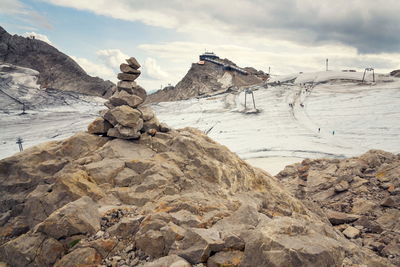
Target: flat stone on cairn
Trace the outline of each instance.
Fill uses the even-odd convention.
[[[139,139],[141,135],[146,133],[153,136],[159,131],[165,132],[169,131],[169,127],[164,124],[160,125],[159,120],[155,117],[154,112],[150,107],[145,106],[141,106],[146,99],[147,95],[146,91],[134,81],[141,75],[140,65],[133,56],[125,61],[129,64],[123,63],[120,66],[120,70],[123,72],[118,74],[117,78],[120,80],[117,85],[117,90],[104,105],[109,109],[101,112],[101,118],[98,118],[88,126],[88,132],[94,134],[99,134],[112,137],[124,139]]]

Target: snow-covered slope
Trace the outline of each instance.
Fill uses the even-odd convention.
[[[243,113],[245,92],[238,95],[228,94],[212,97],[153,105],[160,119],[165,121],[174,127],[194,126],[208,133],[211,138],[225,145],[245,159],[263,158],[267,157],[272,159],[266,168],[273,173],[285,164],[306,158],[332,157],[340,158],[358,155],[370,149],[384,149],[388,151],[398,153],[400,149],[400,80],[395,78],[381,75],[376,76],[377,83],[360,83],[363,73],[329,72],[301,74],[290,78],[297,78],[294,84],[284,84],[267,88],[257,87],[254,93],[257,108],[261,113]],[[252,106],[251,95],[247,94],[247,107]],[[369,74],[365,79],[370,82],[373,77]],[[263,166],[263,162],[249,160],[257,164]],[[283,159],[280,164],[277,158]]]

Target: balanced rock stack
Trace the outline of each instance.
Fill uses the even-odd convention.
[[[123,63],[120,66],[121,73],[116,77],[120,80],[117,85],[117,89],[105,104],[108,109],[100,112],[101,116],[91,123],[88,127],[88,133],[97,134],[124,139],[139,139],[142,133],[147,133],[150,135],[155,135],[157,131],[168,132],[170,127],[163,123],[160,124],[153,111],[150,107],[142,106],[143,102],[146,100],[147,94],[145,90],[140,86],[136,84],[135,80],[139,77],[141,73],[139,69],[141,66],[133,56],[125,61],[129,64]]]

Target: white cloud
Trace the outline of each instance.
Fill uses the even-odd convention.
[[[130,57],[121,51],[122,50],[116,49],[106,49],[104,50],[98,50],[96,53],[100,60],[105,64],[110,67],[117,70],[118,72],[120,64],[125,62],[125,58],[126,59]]]
[[[76,57],[74,56],[70,56],[73,60],[77,62],[88,74],[92,76],[96,76],[107,80],[115,81],[116,76],[112,69],[111,69],[107,67],[102,64],[99,64],[91,61],[85,58]]]
[[[51,45],[52,45],[52,43],[46,35],[37,33],[35,32],[27,32],[23,35],[26,37],[34,37],[34,38],[45,42]]]
[[[26,24],[36,25],[48,29],[52,29],[53,27],[49,22],[45,16],[29,7],[20,1],[18,0],[0,0],[0,14],[10,15],[11,16],[25,25],[23,26],[27,26]]]
[[[154,58],[146,58],[146,59],[142,65],[142,70],[143,78],[148,79],[159,80],[163,80],[167,78],[168,76],[168,74],[164,71],[163,71]]]

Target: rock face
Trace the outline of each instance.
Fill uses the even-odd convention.
[[[52,46],[42,41],[15,35],[13,36],[9,34],[0,26],[0,61],[24,67],[33,69],[39,72],[39,77],[38,82],[42,88],[49,88],[67,91],[77,92],[91,95],[108,97],[111,93],[114,84],[109,81],[105,81],[97,77],[90,77],[75,61]]]
[[[243,68],[250,74],[246,75],[232,70],[226,70],[221,66],[205,60],[204,64],[193,63],[189,71],[179,83],[175,87],[169,86],[148,96],[147,103],[174,101],[210,95],[231,90],[238,87],[262,83],[268,79],[269,75],[251,68]],[[225,64],[236,65],[227,59],[224,59],[220,61]]]
[[[400,156],[377,150],[372,150],[357,158],[334,160],[323,159],[317,160],[305,160],[300,164],[288,166],[281,172],[277,176],[291,192],[301,199],[316,201],[322,207],[330,222],[348,238],[357,244],[369,249],[378,255],[388,258],[395,265],[400,266],[400,229],[399,225],[400,217]]]
[[[139,139],[142,133],[148,133],[153,137],[158,131],[167,132],[171,129],[165,123],[161,124],[154,115],[154,112],[148,106],[141,106],[146,99],[147,95],[145,90],[133,81],[140,76],[140,65],[134,57],[132,57],[126,60],[128,64],[122,63],[119,68],[125,72],[118,74],[118,79],[121,79],[118,83],[117,89],[105,104],[109,109],[102,112],[102,118],[98,118],[88,126],[88,132],[95,134],[123,139]]]

